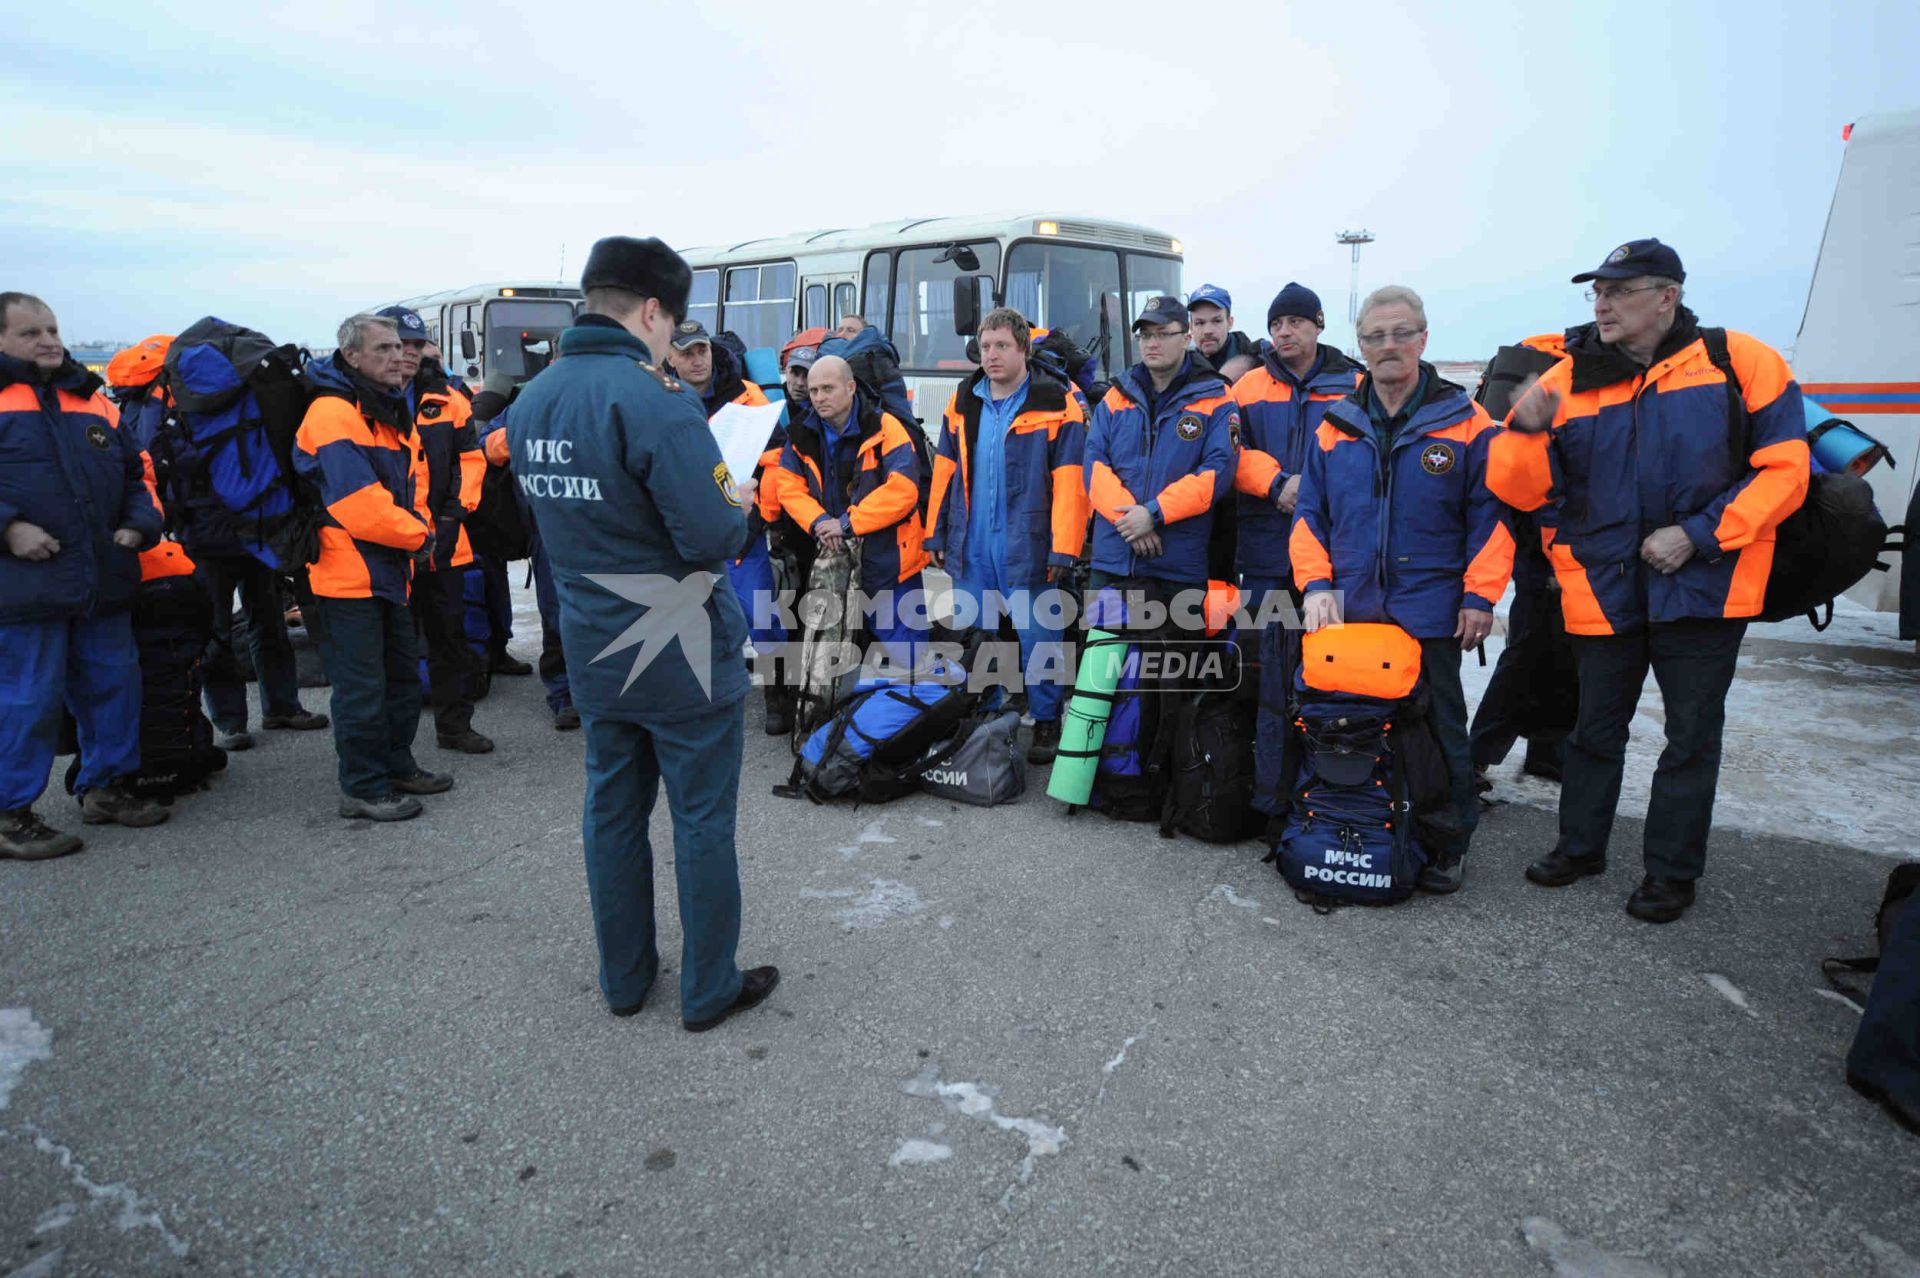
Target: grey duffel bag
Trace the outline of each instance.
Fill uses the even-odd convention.
[[[1017,711],[1006,711],[973,722],[969,730],[957,735],[955,748],[922,770],[922,790],[928,793],[972,805],[991,806],[1012,802],[1025,792],[1025,763],[1017,741],[1020,717]]]

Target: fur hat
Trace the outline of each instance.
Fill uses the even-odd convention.
[[[691,289],[691,269],[682,258],[658,238],[639,239],[614,235],[597,241],[588,255],[581,282],[582,292],[604,287],[615,287],[649,298],[655,298],[677,319],[684,316]]]

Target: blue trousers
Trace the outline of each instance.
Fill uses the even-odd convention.
[[[757,650],[765,650],[787,639],[787,634],[777,615],[773,566],[765,537],[755,538],[747,555],[728,565],[728,575],[748,624],[750,640]],[[762,611],[768,615],[768,623],[762,626],[758,619]]]
[[[653,854],[648,825],[663,780],[673,824],[675,870],[682,932],[680,998],[682,1019],[695,1021],[719,1014],[738,996],[742,978],[735,959],[740,926],[741,896],[735,841],[738,784],[744,744],[744,702],[736,701],[687,719],[643,724],[602,717],[582,706],[588,783],[583,818],[585,864],[600,958],[600,987],[610,1007],[631,1007],[645,997],[659,971],[653,896]]]
[[[411,748],[419,723],[422,702],[414,621],[408,607],[380,598],[352,599],[318,597],[311,610],[320,622],[316,634],[332,690],[331,712],[341,792],[361,799],[378,799],[392,793],[391,779],[419,771]]]
[[[863,610],[863,625],[873,644],[885,646],[889,666],[902,670],[911,669],[918,655],[915,648],[928,642],[928,634],[921,621],[906,605],[908,596],[924,592],[924,575],[916,572],[909,579],[896,583],[863,588],[863,593],[876,597],[890,591],[890,607],[875,603]]]
[[[1447,768],[1452,802],[1460,824],[1461,836],[1457,848],[1431,850],[1464,854],[1480,817],[1461,670],[1463,652],[1456,637],[1420,639],[1422,654],[1421,664],[1429,691],[1431,720]]]
[[[971,600],[978,627],[990,634],[998,633],[1003,624],[1011,627],[1018,637],[1023,681],[1031,714],[1036,722],[1057,722],[1067,688],[1062,681],[1070,676],[1064,625],[1054,625],[1038,605],[1041,597],[1051,588],[1044,582],[1025,589],[1025,618],[1020,608],[1003,607],[992,592],[976,584],[955,579],[954,592]]]
[[[81,764],[75,787],[77,794],[103,787],[138,770],[142,688],[139,659],[128,612],[106,616],[0,624],[0,811],[30,807],[45,789],[56,750],[63,703],[77,722]]]
[[[301,711],[296,660],[287,631],[275,573],[251,557],[206,556],[196,561],[212,597],[214,634],[220,651],[206,666],[204,696],[210,720],[223,733],[245,732],[249,718],[245,684],[234,659],[233,600],[238,591],[247,643],[260,687],[264,715],[290,715]]]
[[[531,562],[542,633],[542,642],[538,673],[544,687],[549,710],[556,713],[572,704],[560,626],[560,611],[551,566],[535,528],[532,535]]]

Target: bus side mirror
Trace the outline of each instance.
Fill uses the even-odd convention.
[[[963,275],[953,279],[953,301],[954,331],[956,336],[971,337],[976,334],[982,316],[979,303],[980,293],[979,282],[988,277],[978,275]]]
[[[476,340],[472,329],[463,329],[459,334],[459,345],[462,358],[470,361],[476,359],[478,354]]]

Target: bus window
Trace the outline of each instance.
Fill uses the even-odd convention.
[[[488,373],[504,372],[519,382],[531,377],[547,365],[557,347],[557,337],[573,320],[573,303],[566,299],[520,300],[505,299],[487,302],[485,312],[486,334],[486,369]]]
[[[792,333],[797,272],[792,262],[728,269],[723,324],[740,338],[748,349],[780,346]]]
[[[890,338],[900,353],[902,368],[928,370],[970,370],[975,366],[966,359],[966,339],[953,333],[952,281],[962,273],[955,263],[934,261],[945,252],[942,245],[900,251],[896,256]],[[982,311],[992,308],[992,277],[999,275],[999,244],[985,241],[969,245],[978,257],[982,276],[980,283]]]
[[[710,333],[715,330],[718,320],[718,283],[719,273],[716,268],[693,271],[687,318],[702,323]]]
[[[835,285],[835,302],[831,312],[836,317],[857,313],[854,285],[848,281]]]
[[[821,284],[810,284],[804,289],[801,328],[824,327],[831,327],[832,323],[828,317],[828,303],[826,286]]]
[[[867,255],[865,269],[865,304],[861,314],[871,324],[886,330],[888,318],[888,305],[891,289],[891,256],[885,252],[874,252]]]
[[[1004,291],[1006,305],[1021,312],[1034,326],[1066,331],[1076,344],[1098,355],[1101,299],[1105,296],[1119,297],[1121,289],[1119,256],[1116,251],[1028,240],[1016,245],[1009,251]],[[1109,359],[1116,363],[1125,359],[1125,335],[1115,333]]]
[[[1182,263],[1176,259],[1129,253],[1127,257],[1127,287],[1129,303],[1125,318],[1129,326],[1153,297],[1164,295],[1181,298]]]

